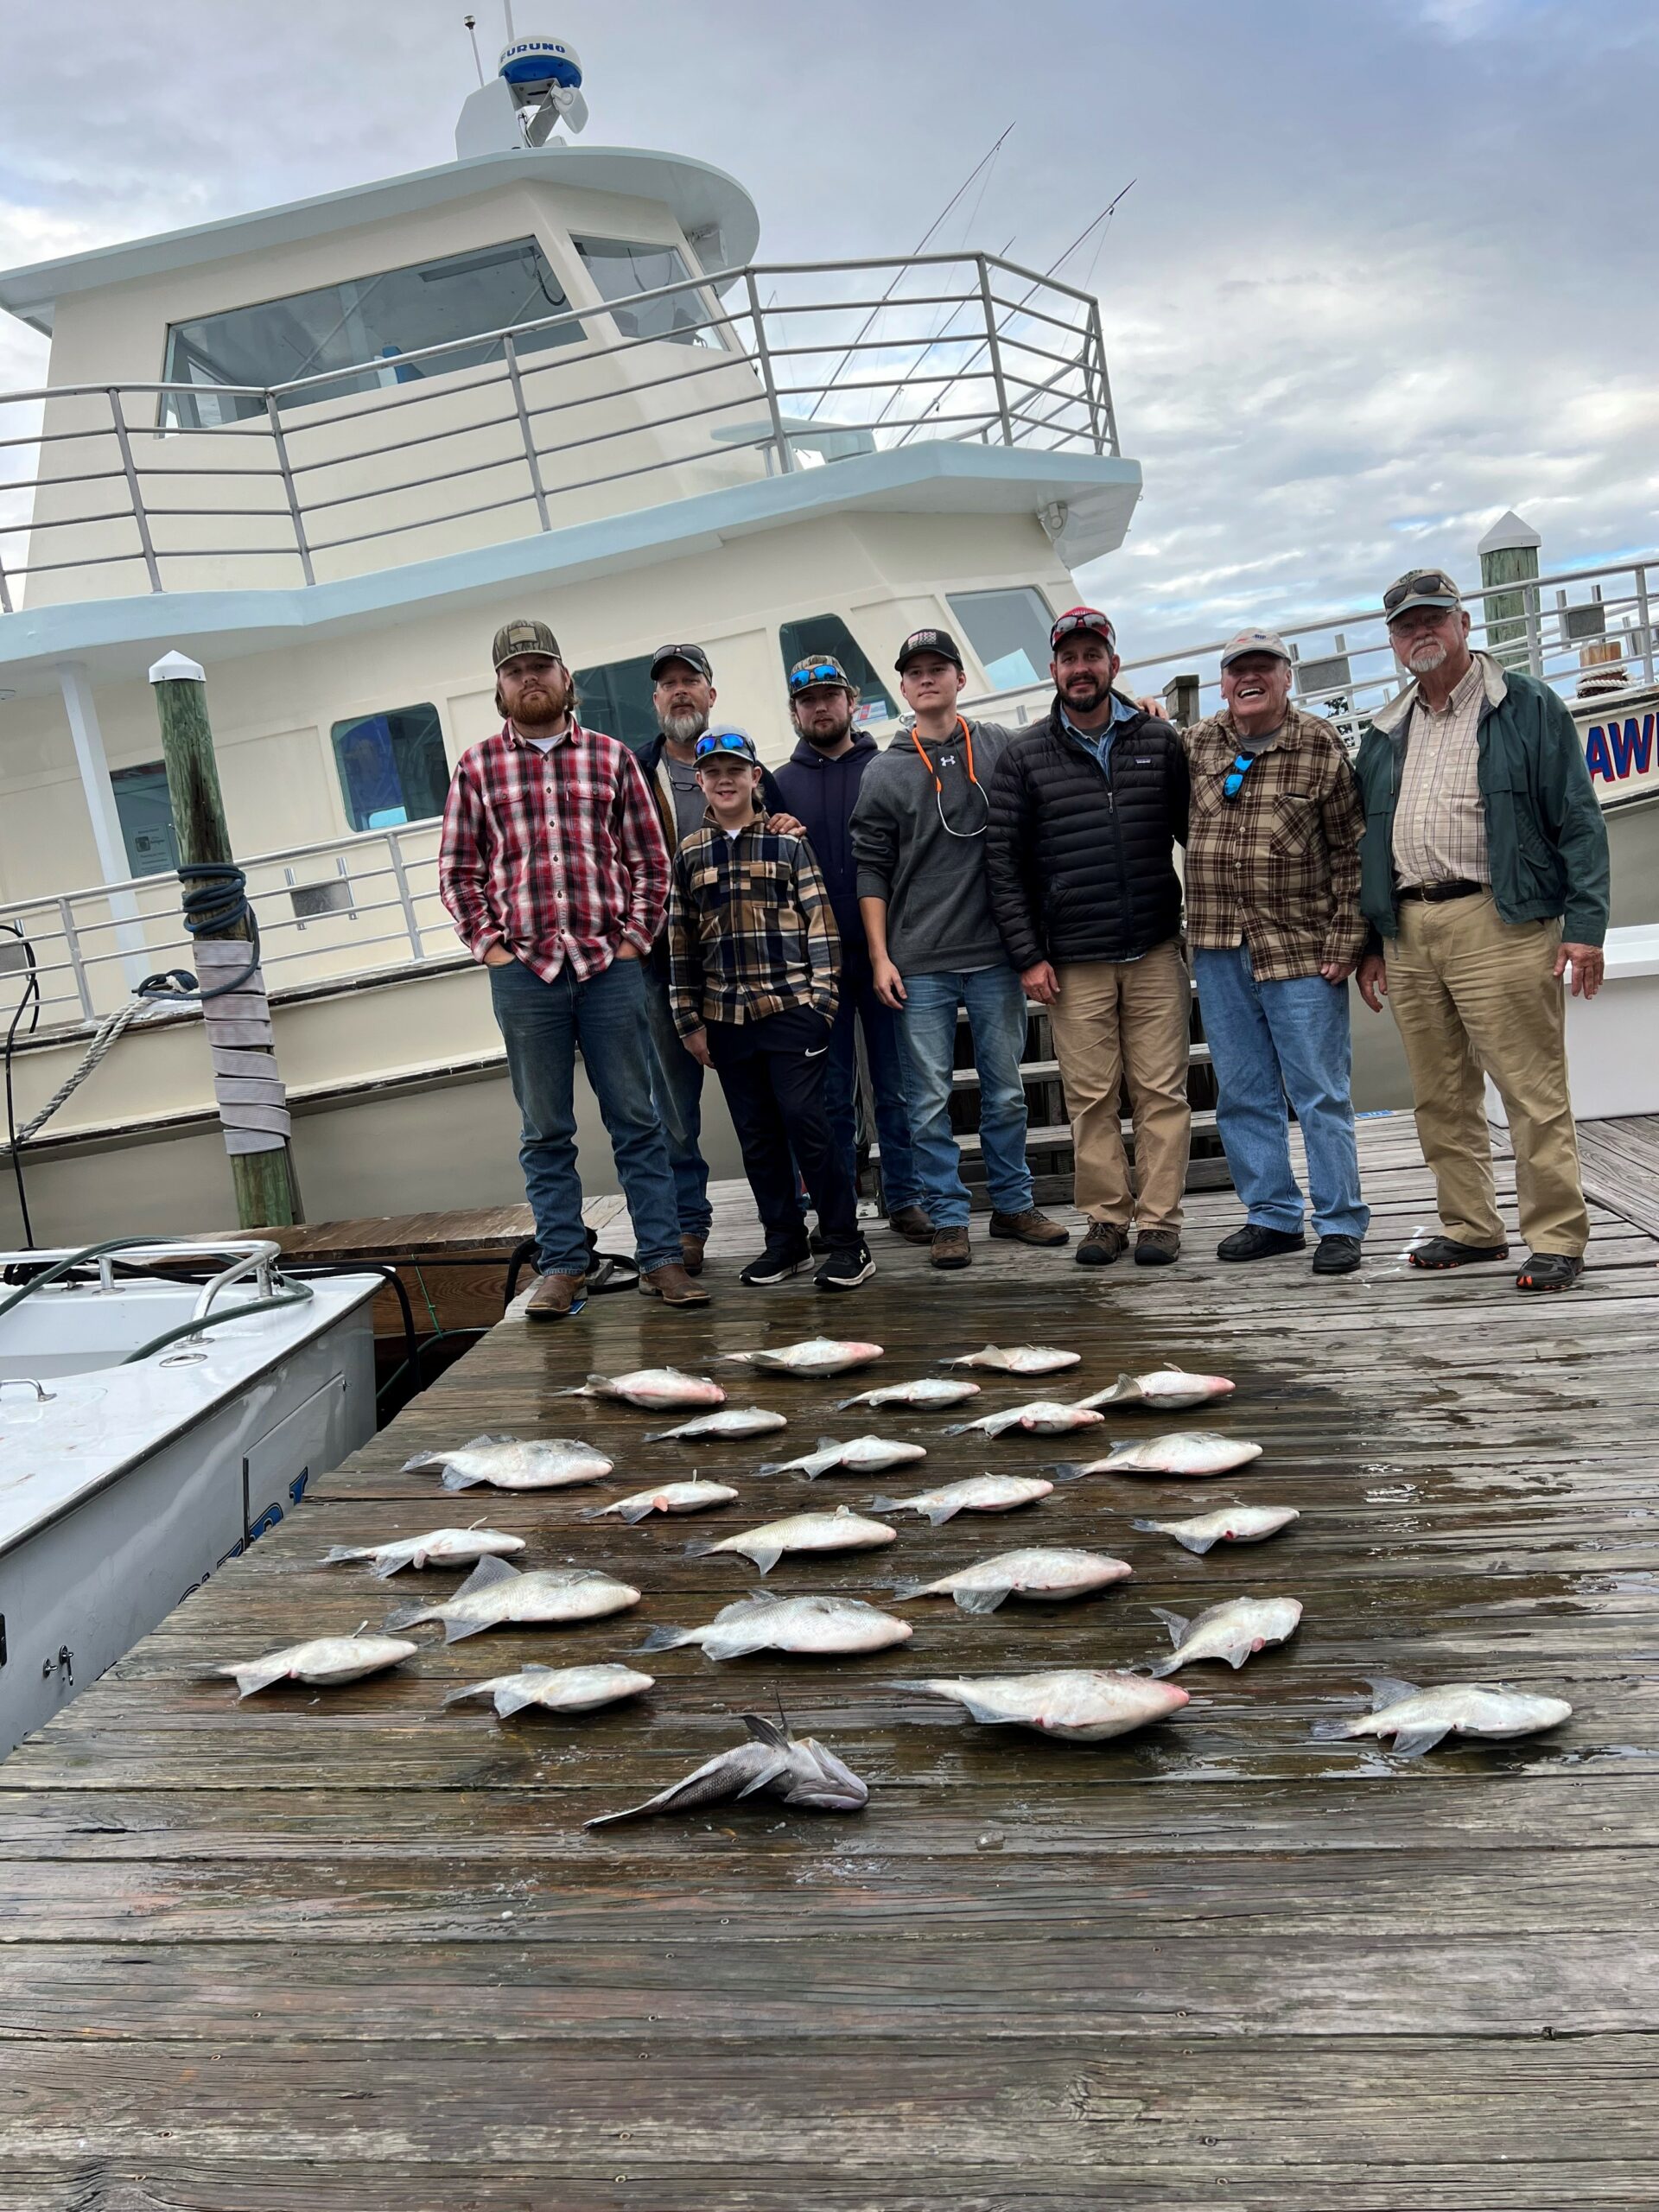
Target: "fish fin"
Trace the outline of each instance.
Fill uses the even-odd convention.
[[[549,1394],[553,1397],[573,1396],[592,1397],[599,1395],[594,1385],[604,1379],[591,1375],[587,1382],[581,1386],[569,1386],[555,1390]]]
[[[985,1725],[1007,1725],[1011,1716],[993,1711],[976,1701],[958,1694],[958,1700],[971,1718]]]
[[[1372,1694],[1372,1711],[1377,1711],[1420,1693],[1420,1686],[1398,1678],[1382,1675],[1359,1678],[1366,1682]]]
[[[325,1565],[360,1560],[369,1556],[372,1548],[359,1547],[334,1546],[324,1554],[320,1563]]]
[[[1187,1618],[1163,1607],[1153,1606],[1148,1609],[1165,1624],[1174,1645],[1178,1646],[1192,1624]]]
[[[786,1471],[787,1463],[760,1463],[753,1471],[757,1478],[778,1475]],[[811,1478],[810,1473],[803,1470],[791,1470],[808,1480]]]
[[[816,1449],[819,1451],[839,1448],[839,1440],[830,1436],[822,1435],[817,1440]]]
[[[931,1586],[912,1583],[908,1584],[895,1584],[891,1586],[891,1594],[893,1602],[904,1602],[916,1598],[927,1592]]]
[[[508,1580],[519,1579],[520,1572],[499,1555],[486,1554],[480,1558],[454,1594],[458,1597],[466,1596]]]
[[[288,1673],[288,1666],[284,1659],[280,1664],[264,1661],[234,1669],[233,1675],[238,1694],[238,1701],[285,1678]]]
[[[943,1427],[939,1433],[946,1437],[954,1437],[968,1433],[978,1424],[973,1423],[950,1424]]]
[[[640,1654],[662,1651],[680,1647],[691,1641],[691,1633],[666,1627],[652,1629],[636,1651]]]
[[[998,1609],[1010,1594],[1010,1589],[1006,1586],[999,1589],[987,1590],[957,1590],[952,1593],[954,1603],[962,1611],[971,1615],[986,1615]]]
[[[833,1402],[831,1410],[844,1410],[864,1403],[868,1394],[861,1394],[856,1395]]]
[[[923,1508],[922,1511],[931,1525],[936,1528],[944,1524],[962,1510],[960,1503],[952,1502]]]
[[[1218,1539],[1212,1535],[1197,1536],[1186,1534],[1175,1533],[1175,1541],[1193,1554],[1202,1556],[1213,1548]]]
[[[739,1801],[759,1792],[767,1789],[789,1770],[788,1758],[779,1753],[736,1794]]]
[[[672,1440],[677,1438],[678,1427],[667,1431],[651,1433],[646,1434],[642,1440],[647,1442],[652,1442],[663,1440]]]
[[[384,1626],[384,1632],[390,1634],[398,1633],[410,1626],[437,1617],[435,1607],[425,1604],[417,1604],[400,1608],[388,1616]]]
[[[648,1517],[655,1509],[649,1502],[642,1503],[630,1503],[620,1508],[620,1517],[629,1525],[633,1525]]]
[[[1414,1758],[1422,1755],[1438,1745],[1449,1732],[1447,1728],[1431,1726],[1398,1731],[1395,1736],[1392,1746],[1393,1756],[1402,1758]]]
[[[759,1714],[747,1713],[740,1717],[753,1738],[781,1751],[788,1748],[794,1739],[783,1716],[780,1706],[780,1722],[775,1723]]]
[[[613,1511],[613,1506],[609,1503],[582,1510],[576,1517],[584,1522],[590,1522],[604,1516]]]
[[[404,1472],[426,1471],[440,1467],[445,1464],[444,1455],[440,1452],[430,1450],[414,1455],[404,1463],[397,1471]]]
[[[661,1801],[654,1797],[639,1804],[618,1812],[590,1818],[582,1823],[584,1830],[591,1831],[628,1821],[647,1815]]]
[[[715,1540],[693,1540],[683,1546],[683,1556],[688,1559],[697,1559],[711,1554],[720,1549],[720,1543]]]
[[[1183,1662],[1178,1656],[1173,1656],[1167,1659],[1150,1665],[1147,1670],[1154,1679],[1163,1679],[1178,1671]]]
[[[1332,1718],[1314,1721],[1310,1731],[1313,1739],[1321,1741],[1352,1740],[1353,1730],[1351,1719],[1339,1718]]]
[[[442,1486],[448,1491],[459,1491],[483,1484],[486,1478],[475,1473],[462,1473],[451,1465],[446,1465],[442,1478]]]
[[[900,1510],[905,1506],[906,1502],[892,1497],[877,1497],[869,1502],[869,1510],[873,1512],[887,1512]]]
[[[1224,1660],[1236,1671],[1239,1670],[1250,1656],[1264,1646],[1254,1636],[1244,1636],[1217,1650],[1214,1656]]]
[[[781,1550],[774,1547],[768,1546],[760,1548],[747,1554],[759,1573],[763,1577],[768,1573],[782,1555]]]
[[[503,1719],[510,1718],[537,1701],[532,1693],[509,1683],[505,1683],[493,1693],[494,1708],[498,1716]]]
[[[504,1623],[457,1619],[453,1615],[443,1618],[445,1646],[466,1639],[495,1626],[510,1624]]]
[[[1066,1483],[1082,1478],[1085,1472],[1084,1464],[1075,1462],[1046,1463],[1042,1471],[1052,1477],[1056,1483]]]

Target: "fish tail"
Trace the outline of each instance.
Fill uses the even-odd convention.
[[[892,1497],[878,1497],[870,1501],[870,1511],[885,1512],[900,1510],[906,1502]]]
[[[650,1630],[641,1644],[636,1648],[638,1653],[643,1654],[663,1651],[683,1646],[696,1640],[694,1632],[680,1630],[667,1627],[659,1627]]]
[[[670,1431],[649,1433],[645,1435],[642,1440],[647,1442],[674,1440],[677,1433],[674,1429]]]
[[[359,1560],[368,1555],[367,1548],[359,1547],[334,1546],[326,1552],[321,1562],[325,1565]]]
[[[915,1598],[924,1593],[929,1586],[912,1583],[892,1586],[892,1596],[894,1602],[903,1602]]]
[[[437,1452],[429,1451],[417,1453],[404,1462],[398,1471],[404,1472],[430,1470],[442,1465],[446,1463]]]
[[[1181,1662],[1177,1656],[1173,1656],[1153,1664],[1149,1670],[1154,1678],[1161,1680],[1177,1672]]]
[[[940,1433],[943,1436],[954,1437],[969,1433],[976,1425],[973,1423],[948,1424],[943,1427]]]
[[[1051,1476],[1058,1483],[1067,1483],[1082,1478],[1085,1471],[1084,1463],[1066,1461],[1046,1464],[1042,1471]]]
[[[1332,1741],[1350,1738],[1352,1731],[1351,1721],[1341,1719],[1327,1719],[1316,1721],[1312,1725],[1311,1734],[1313,1739],[1322,1741]]]
[[[684,1545],[683,1554],[688,1559],[702,1558],[716,1552],[721,1548],[718,1541],[710,1540],[695,1540]]]
[[[432,1608],[425,1605],[414,1605],[398,1609],[388,1617],[384,1626],[386,1633],[397,1633],[412,1625],[435,1617]]]
[[[754,1472],[757,1477],[765,1477],[776,1475],[786,1471],[787,1463],[763,1463],[756,1466]]]

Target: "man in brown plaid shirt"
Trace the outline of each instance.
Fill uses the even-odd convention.
[[[1220,1259],[1244,1262],[1305,1249],[1304,1200],[1290,1161],[1287,1096],[1303,1133],[1317,1247],[1313,1272],[1338,1275],[1357,1268],[1370,1213],[1360,1195],[1351,1099],[1348,982],[1363,947],[1358,843],[1365,823],[1354,774],[1332,726],[1289,705],[1292,662],[1281,639],[1268,631],[1248,630],[1222,650],[1222,712],[1187,733],[1192,790],[1185,873],[1187,928],[1204,1025],[1218,1084],[1217,1124],[1248,1222],[1217,1246]]]

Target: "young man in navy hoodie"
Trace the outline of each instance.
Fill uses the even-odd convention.
[[[802,823],[825,880],[841,939],[842,963],[839,1004],[832,1035],[823,1095],[832,1132],[850,1173],[855,1174],[856,1021],[862,1026],[874,1097],[884,1198],[890,1225],[912,1243],[931,1243],[934,1226],[920,1204],[921,1186],[914,1161],[905,1098],[899,1018],[877,998],[859,906],[849,823],[865,769],[879,753],[874,740],[851,721],[858,693],[838,662],[826,655],[798,661],[788,676],[790,715],[799,741],[789,762],[773,773],[777,802]]]

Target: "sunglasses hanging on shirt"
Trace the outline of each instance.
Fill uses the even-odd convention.
[[[957,829],[947,820],[943,802],[943,785],[938,772],[912,726],[910,730],[911,740],[932,779],[936,793],[936,803],[941,824],[948,836],[969,841],[985,836],[989,817],[988,799],[976,776],[971,734],[965,721],[958,715],[957,726],[964,749],[964,766],[968,781],[984,810],[983,818],[976,828]]]
[[[1240,796],[1247,775],[1258,756],[1241,752],[1236,754],[1223,781],[1222,791],[1224,800],[1230,803],[1236,802]]]

